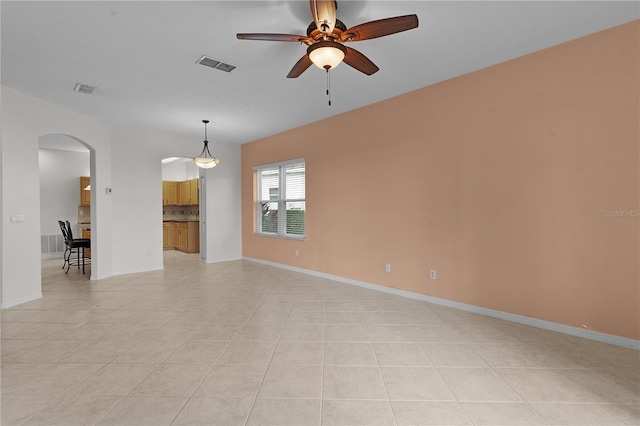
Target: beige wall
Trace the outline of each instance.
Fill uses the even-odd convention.
[[[242,202],[243,256],[251,257],[507,312],[639,340],[639,217],[609,215],[606,211],[639,211],[639,21],[627,24],[410,93],[242,146]],[[303,242],[253,236],[253,166],[302,157],[307,159],[307,239]],[[438,280],[428,280],[428,269],[437,269]],[[392,273],[385,273],[384,263],[392,263]]]

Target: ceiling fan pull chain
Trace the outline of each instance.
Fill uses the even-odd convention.
[[[330,79],[329,68],[326,69],[327,77],[327,88],[326,93],[329,99],[328,100],[328,105],[331,106],[331,102],[330,87]]]

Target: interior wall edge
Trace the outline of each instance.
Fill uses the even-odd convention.
[[[16,306],[42,298],[43,296],[42,292],[37,292],[35,294],[21,298],[5,302],[4,301],[0,302],[0,310],[7,309]]]
[[[140,273],[155,272],[164,270],[164,266],[160,266],[162,267],[149,268],[145,268],[137,270],[117,271],[113,271],[113,273],[109,276],[122,276],[136,274]],[[103,278],[108,278],[109,277],[105,277]]]

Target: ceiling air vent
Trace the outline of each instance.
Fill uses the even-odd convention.
[[[216,59],[208,57],[203,55],[197,62],[198,64],[219,70],[226,72],[230,72],[237,67]]]
[[[89,94],[93,94],[96,88],[96,87],[91,86],[79,83],[75,86],[74,90],[75,92]]]

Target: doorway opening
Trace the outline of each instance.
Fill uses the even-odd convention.
[[[74,238],[91,237],[91,224],[95,222],[95,208],[91,210],[91,183],[94,177],[95,151],[87,143],[69,135],[61,134],[46,134],[39,137],[40,213],[41,259],[58,258],[62,259],[65,249],[64,239],[58,221],[69,221]],[[91,274],[87,277],[93,276],[93,268],[90,268]],[[86,257],[91,257],[91,253],[86,253]],[[91,263],[97,262],[94,257]]]
[[[170,157],[162,160],[162,174],[163,250],[178,250],[186,253],[199,254],[199,258],[206,259],[205,246],[206,231],[204,192],[204,172],[194,164],[191,158],[181,157]]]

